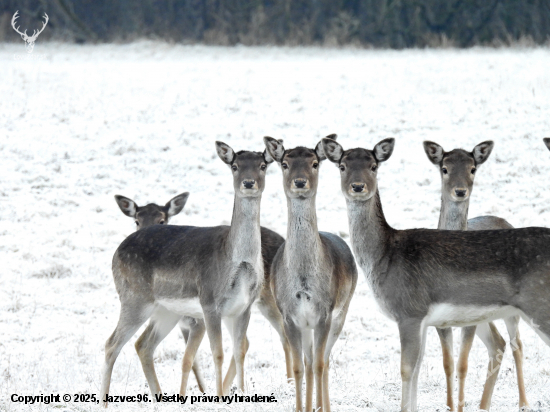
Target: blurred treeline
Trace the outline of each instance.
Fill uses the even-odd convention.
[[[30,30],[41,27],[40,20],[45,11],[50,17],[48,28],[40,37],[83,42],[96,42],[125,41],[141,38],[161,39],[174,42],[231,45],[238,44],[253,45],[266,44],[289,45],[341,45],[352,44],[364,46],[400,48],[434,46],[448,46],[466,47],[474,45],[498,45],[525,42],[542,45],[550,40],[550,0],[0,0],[0,41],[15,41],[19,38],[11,28],[11,19],[14,12],[19,9],[21,28]]]

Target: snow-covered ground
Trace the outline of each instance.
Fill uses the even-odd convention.
[[[173,219],[172,224],[214,225],[230,223],[233,196],[230,172],[215,154],[214,140],[222,140],[236,149],[263,150],[263,135],[283,138],[286,146],[314,145],[322,137],[335,131],[344,147],[369,147],[389,135],[397,139],[393,157],[379,169],[381,197],[388,222],[397,228],[436,227],[439,210],[440,175],[424,154],[422,140],[434,140],[448,150],[458,146],[470,149],[483,140],[494,139],[495,148],[488,162],[479,168],[469,215],[494,214],[508,219],[515,226],[547,226],[550,221],[550,154],[541,141],[550,131],[550,49],[503,49],[379,51],[318,49],[193,47],[144,42],[125,45],[79,46],[37,43],[34,53],[45,56],[40,60],[14,60],[14,54],[25,54],[23,44],[0,44],[0,410],[17,411],[31,408],[10,402],[10,394],[99,393],[103,346],[118,320],[119,304],[111,275],[110,260],[119,243],[134,230],[133,221],[120,213],[112,195],[123,194],[141,203],[163,203],[183,190],[192,193],[183,213]],[[400,402],[399,341],[396,325],[379,313],[362,276],[342,334],[333,351],[330,389],[334,411],[398,411]],[[251,345],[246,362],[246,379],[250,392],[277,396],[278,404],[233,407],[205,404],[195,410],[233,410],[292,411],[294,387],[285,383],[283,354],[277,335],[255,308],[249,329]],[[528,398],[535,410],[550,411],[550,349],[522,322],[521,332],[525,348],[525,376]],[[340,192],[338,170],[328,162],[323,165],[317,202],[319,227],[349,239],[345,202]],[[419,405],[423,411],[445,410],[445,385],[438,336],[431,329],[419,384]],[[111,390],[114,395],[149,393],[133,344],[137,335],[124,348],[115,365]],[[179,331],[174,330],[156,351],[157,375],[164,391],[177,394],[184,343]],[[286,235],[286,207],[279,168],[271,165],[262,202],[262,224]],[[493,398],[493,411],[517,411],[517,389],[513,359],[508,349]],[[478,339],[471,353],[467,389],[468,411],[476,411],[486,373],[487,353]],[[199,361],[211,393],[214,375],[207,338],[199,351]],[[88,411],[97,407],[70,402],[51,409]],[[112,410],[141,410],[152,405],[110,404]],[[225,333],[226,363],[229,357],[230,341]],[[190,394],[199,392],[192,376]],[[173,410],[176,406],[160,405],[157,410]],[[498,322],[503,335],[507,337],[503,322]],[[47,410],[43,404],[31,410]]]

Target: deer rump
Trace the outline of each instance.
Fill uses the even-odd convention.
[[[542,302],[549,300],[540,287],[544,284],[550,284],[550,229],[535,227],[517,229],[482,231],[446,231],[423,229],[396,231],[388,242],[392,244],[391,254],[387,258],[387,272],[372,289],[379,292],[384,290],[383,284],[393,285],[386,290],[394,292],[391,296],[384,296],[385,304],[394,320],[400,321],[398,313],[413,318],[424,318],[429,325],[439,326],[437,318],[451,318],[445,326],[465,326],[464,322],[453,322],[450,310],[471,311],[470,320],[465,324],[473,324],[502,317],[502,313],[513,309],[524,317],[541,320],[549,316],[538,312]],[[447,316],[439,316],[441,310],[445,310]]]

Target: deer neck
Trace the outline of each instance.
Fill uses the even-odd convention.
[[[233,214],[227,244],[227,253],[232,256],[233,260],[241,262],[246,261],[251,263],[255,263],[261,255],[260,213],[260,209],[261,197],[241,197],[235,196]]]
[[[438,226],[438,229],[443,230],[467,230],[467,220],[469,205],[469,199],[462,202],[454,202],[448,199],[445,199],[442,195],[440,214]]]
[[[348,214],[351,241],[353,250],[359,265],[362,269],[368,280],[372,285],[374,269],[380,265],[384,265],[386,252],[391,238],[395,230],[390,227],[385,219],[378,190],[375,195],[366,201],[352,201],[346,198]],[[385,272],[382,267],[382,272]]]
[[[287,198],[288,215],[287,234],[287,238],[285,242],[285,254],[287,267],[301,267],[300,272],[308,272],[307,268],[316,267],[322,259],[321,254],[321,241],[317,227],[317,223],[315,201],[315,197],[311,198],[301,199]]]

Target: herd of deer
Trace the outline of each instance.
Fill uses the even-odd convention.
[[[194,372],[200,392],[206,389],[194,358],[206,331],[214,360],[217,396],[227,395],[236,375],[238,390],[244,391],[244,358],[249,346],[246,334],[253,302],[280,335],[285,355],[287,378],[296,382],[296,411],[330,411],[328,370],[330,352],[342,329],[358,277],[355,261],[362,269],[377,302],[384,313],[398,324],[401,345],[402,411],[417,411],[418,378],[429,326],[435,326],[440,337],[447,380],[447,406],[454,412],[453,392],[454,368],[452,327],[463,327],[458,365],[459,411],[464,410],[464,386],[472,340],[477,333],[488,349],[490,361],[496,359],[496,369],[490,365],[479,409],[488,410],[506,343],[491,321],[504,318],[509,333],[517,372],[520,408],[528,408],[523,379],[523,352],[518,330],[520,316],[550,345],[550,229],[535,227],[515,229],[504,220],[490,215],[467,220],[468,207],[476,169],[489,158],[494,142],[485,141],[469,152],[458,148],[447,153],[437,143],[423,142],[428,159],[439,168],[442,182],[442,202],[438,230],[419,229],[395,230],[386,223],[377,184],[378,166],[392,155],[395,141],[391,137],[380,142],[371,150],[360,148],[344,150],[332,134],[321,140],[314,149],[299,147],[285,150],[282,141],[265,136],[265,152],[234,151],[227,144],[216,142],[217,153],[232,171],[235,196],[231,226],[204,227],[165,225],[184,208],[189,193],[176,196],[164,206],[152,204],[142,207],[124,196],[115,196],[121,211],[135,220],[138,230],[123,241],[114,254],[112,265],[114,281],[122,304],[118,324],[106,343],[101,399],[109,392],[112,369],[121,348],[149,318],[149,324],[135,344],[151,393],[161,394],[153,363],[154,349],[178,323],[187,344],[182,365],[181,395],[185,394],[190,370]],[[340,167],[341,186],[347,205],[352,253],[346,243],[336,235],[318,231],[315,206],[320,163],[326,159]],[[288,209],[287,238],[260,226],[260,203],[267,167],[274,161],[281,166]],[[233,351],[230,366],[222,382],[222,319],[232,337]],[[305,408],[302,402],[304,367],[305,360]],[[550,137],[543,140],[550,150]],[[312,406],[315,385],[316,407]]]

